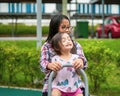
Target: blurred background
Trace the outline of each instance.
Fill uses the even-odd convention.
[[[88,77],[89,85],[89,89],[91,96],[119,96],[120,92],[120,49],[120,0],[0,0],[0,96],[41,96],[41,92],[43,85],[44,74],[40,70],[40,53],[41,53],[40,49],[46,38],[48,34],[50,20],[53,15],[61,13],[66,15],[70,18],[71,24],[74,29],[72,32],[74,39],[80,43],[84,51],[86,57],[88,61],[88,67],[85,71]]]

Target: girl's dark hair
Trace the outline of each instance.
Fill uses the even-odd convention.
[[[66,32],[58,32],[52,39],[51,41],[52,47],[58,55],[61,55],[61,45],[62,35]],[[69,34],[68,34],[70,37],[73,43],[73,47],[71,51],[71,53],[76,54],[76,48],[74,44],[74,42]]]
[[[57,32],[58,34],[59,28],[59,27],[63,19],[66,19],[70,22],[69,18],[65,15],[59,14],[58,15],[54,15],[51,19],[49,26],[49,31],[48,36],[46,40],[46,41],[50,42],[53,37]]]

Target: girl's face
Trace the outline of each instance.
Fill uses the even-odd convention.
[[[70,25],[70,23],[67,19],[63,19],[59,27],[59,30],[57,31],[62,32],[70,33],[70,32],[72,28]]]
[[[73,47],[73,43],[70,37],[67,33],[66,33],[62,35],[61,45],[61,49],[62,51],[65,50],[63,51],[68,50],[70,51]]]

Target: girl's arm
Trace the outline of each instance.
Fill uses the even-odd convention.
[[[83,50],[81,46],[78,42],[75,42],[77,55],[79,55],[79,56],[83,61],[84,66],[83,69],[86,69],[87,65],[87,60],[84,54]]]

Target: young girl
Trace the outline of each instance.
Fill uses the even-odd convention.
[[[81,89],[80,88],[81,84],[81,80],[79,75],[76,72],[77,68],[76,70],[74,67],[65,67],[61,69],[62,70],[57,71],[57,74],[55,78],[52,83],[52,96],[83,96],[82,93]],[[56,55],[52,58],[52,62],[57,62],[61,64],[61,66],[65,64],[70,64],[74,66],[74,61],[80,57],[76,54],[72,54],[71,51],[76,51],[71,49],[75,48],[74,47],[73,41],[72,40],[68,34],[63,32],[58,32],[53,38],[51,42],[53,48],[57,54],[58,55]]]

